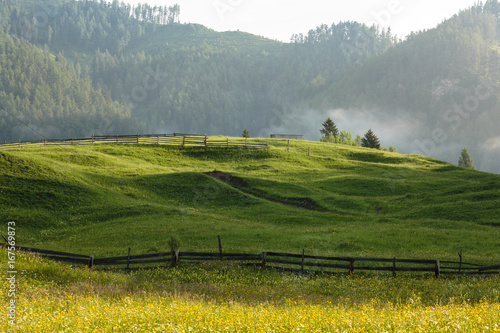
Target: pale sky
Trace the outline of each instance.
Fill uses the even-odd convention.
[[[131,4],[146,3],[153,5],[169,6],[178,3],[181,8],[180,23],[199,23],[217,31],[230,31],[239,30],[281,41],[288,42],[293,33],[305,33],[321,24],[329,25],[343,21],[356,21],[370,25],[375,23],[384,28],[391,27],[393,33],[402,38],[406,37],[410,32],[433,28],[446,19],[475,4],[478,0],[370,0],[350,0],[344,1],[330,0],[182,0],[123,0]]]

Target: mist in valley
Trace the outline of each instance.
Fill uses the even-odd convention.
[[[427,156],[441,160],[457,165],[462,148],[467,147],[473,159],[476,170],[493,173],[500,173],[500,136],[492,138],[484,142],[477,144],[470,141],[465,137],[461,140],[451,139],[455,132],[452,127],[446,128],[428,126],[423,120],[413,119],[408,116],[395,117],[388,112],[378,109],[369,110],[353,109],[349,110],[341,109],[334,109],[325,111],[307,110],[279,113],[275,113],[275,117],[269,122],[269,126],[259,132],[259,137],[269,137],[269,134],[288,134],[303,135],[305,140],[318,141],[323,137],[320,131],[323,122],[329,117],[334,121],[339,131],[346,130],[351,132],[354,138],[359,133],[362,137],[371,128],[379,139],[383,147],[396,146],[400,154],[414,154]]]

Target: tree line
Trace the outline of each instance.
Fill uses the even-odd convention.
[[[98,48],[115,53],[121,53],[130,43],[134,43],[143,36],[154,31],[159,26],[179,23],[180,8],[178,4],[170,6],[151,6],[147,4],[139,4],[135,6],[116,0],[109,2],[103,0],[67,1],[52,1],[42,0],[36,3],[21,3],[6,2],[6,8],[10,10],[2,22],[4,29],[9,33],[16,36],[22,40],[41,46],[46,45],[73,50],[81,49],[85,50]]]
[[[339,131],[334,121],[329,117],[322,123],[323,127],[319,130],[322,135],[321,142],[335,143],[352,146],[357,146],[374,149],[390,151],[391,152],[398,152],[397,148],[393,145],[391,145],[387,148],[381,146],[379,138],[375,134],[370,128],[363,137],[358,133],[354,139],[351,131],[345,130]]]

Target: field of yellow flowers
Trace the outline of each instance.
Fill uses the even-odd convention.
[[[92,271],[85,268],[76,268],[47,261],[32,255],[18,255],[17,260],[15,326],[9,322],[7,305],[10,301],[8,294],[9,282],[4,278],[2,282],[2,308],[0,314],[2,332],[461,332],[500,332],[500,280],[499,276],[485,277],[457,277],[436,279],[430,276],[400,276],[395,279],[384,275],[355,276],[299,275],[224,264],[192,265],[184,267],[126,273]],[[2,271],[7,272],[6,262],[1,260]],[[0,254],[4,259],[7,253],[1,249]]]

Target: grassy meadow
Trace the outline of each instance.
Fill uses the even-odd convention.
[[[130,246],[134,254],[164,251],[172,233],[182,240],[181,251],[218,251],[217,235],[222,235],[224,251],[258,253],[269,251],[305,252],[312,255],[364,256],[430,259],[458,259],[457,252],[462,250],[465,261],[483,263],[500,262],[500,206],[500,176],[466,170],[443,162],[420,156],[410,156],[346,146],[293,140],[288,152],[286,140],[271,140],[269,149],[184,147],[176,146],[99,144],[92,146],[37,146],[0,152],[0,221],[17,221],[17,243],[28,246],[102,256],[123,255]],[[214,170],[236,177],[237,182],[230,185],[205,174]]]
[[[468,170],[422,156],[404,155],[355,147],[293,140],[288,150],[286,140],[269,140],[270,148],[217,148],[124,144],[98,144],[90,146],[31,146],[18,149],[0,150],[0,219],[4,224],[2,234],[7,234],[7,221],[16,221],[16,245],[102,256],[126,255],[129,246],[137,254],[169,251],[168,241],[173,235],[181,240],[180,251],[218,251],[217,235],[221,235],[224,251],[255,253],[270,251],[318,255],[458,260],[457,252],[462,251],[464,261],[485,264],[500,264],[500,206],[500,176]],[[51,262],[36,256],[17,252],[16,260],[16,327],[7,324],[7,307],[0,308],[1,326],[12,332],[386,332],[500,332],[500,281],[498,276],[433,278],[433,274],[399,274],[395,279],[386,274],[327,275],[286,273],[224,263],[191,265],[182,263],[174,268],[124,273],[94,270]],[[7,251],[0,251],[2,271],[7,271]],[[8,304],[10,298],[3,291],[2,304]],[[3,279],[2,290],[8,290],[9,282]]]
[[[231,265],[226,263],[217,263],[126,273],[96,271],[50,262],[33,255],[18,254],[17,261],[19,295],[17,299],[16,327],[6,324],[6,306],[0,308],[1,326],[12,332],[296,332],[500,332],[500,292],[498,288],[498,277],[453,277],[438,279],[422,276],[402,276],[395,279],[377,275],[365,276],[292,274]],[[2,290],[8,289],[8,282],[2,280]],[[7,304],[9,300],[4,293],[2,303]],[[5,261],[1,261],[2,270],[6,269]],[[1,249],[0,256],[5,257],[6,251]]]

